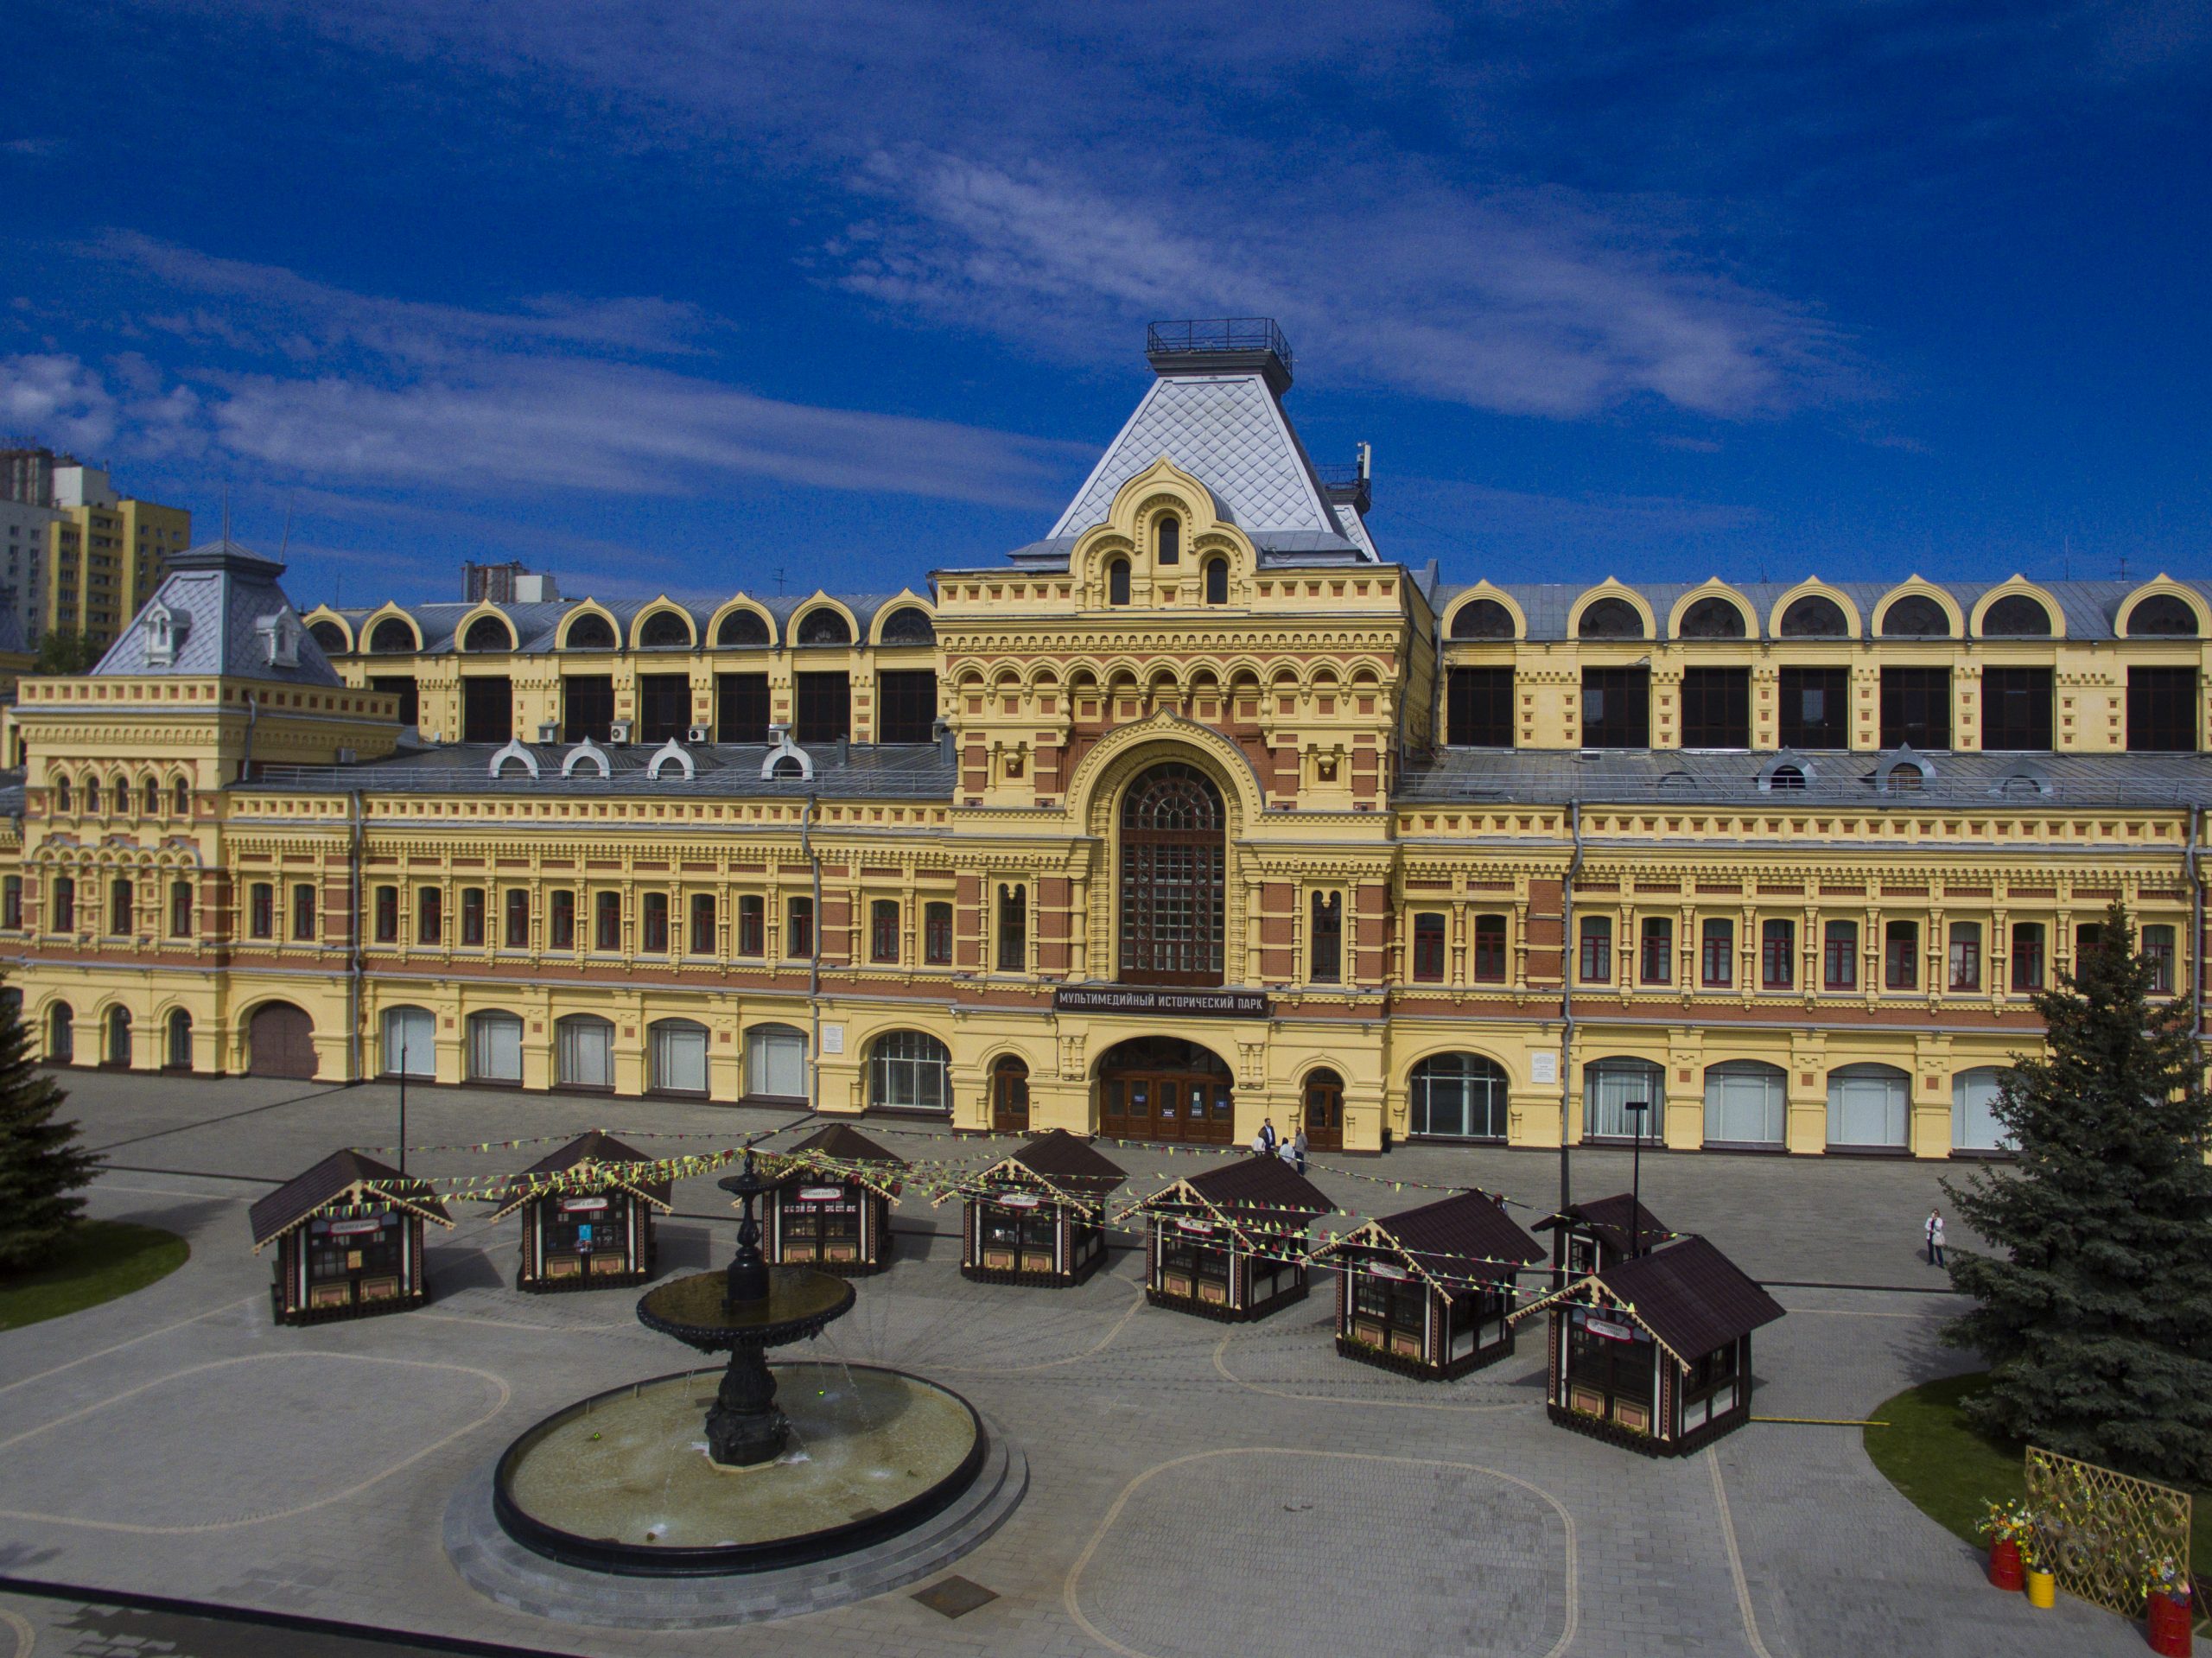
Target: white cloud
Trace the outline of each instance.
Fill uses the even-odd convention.
[[[72,354],[29,354],[0,358],[0,430],[34,435],[53,445],[72,450],[95,451],[108,444],[118,430],[118,403],[99,373]]]

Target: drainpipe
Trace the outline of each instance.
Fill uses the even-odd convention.
[[[351,1078],[355,1083],[364,1081],[362,1069],[364,1052],[361,1026],[363,978],[364,971],[360,922],[364,829],[362,795],[358,789],[349,791],[349,878],[350,881],[348,996],[351,1039]]]
[[[1572,1003],[1573,955],[1573,889],[1584,861],[1584,843],[1580,824],[1579,799],[1568,802],[1573,850],[1562,894],[1561,1007],[1562,1026],[1560,1062],[1560,1109],[1559,1210],[1563,1213],[1572,1200],[1570,1112],[1572,1084],[1571,1058],[1575,1030]],[[1563,1227],[1553,1228],[1553,1247],[1555,1287],[1564,1287],[1567,1279],[1566,1232]]]
[[[819,1112],[820,1095],[818,1075],[821,1025],[819,1001],[823,907],[820,855],[811,848],[810,828],[818,804],[818,796],[810,791],[804,808],[801,824],[803,853],[810,865],[812,908],[809,988],[810,1030],[808,1079],[808,1102],[810,1115]]]
[[[2192,944],[2190,965],[2192,1007],[2191,1032],[2200,1072],[2203,1064],[2202,1045],[2205,1007],[2203,932],[2205,922],[2205,894],[2200,864],[2205,811],[2201,805],[2191,810],[2190,835],[2186,854],[2186,866],[2192,893]]]

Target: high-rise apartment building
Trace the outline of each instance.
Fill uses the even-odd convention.
[[[167,556],[189,544],[190,513],[186,510],[117,494],[105,469],[44,448],[18,446],[0,451],[0,588],[14,588],[13,607],[30,643],[49,630],[79,631],[103,649],[127,624],[161,581]]]

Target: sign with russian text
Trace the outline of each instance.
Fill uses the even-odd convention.
[[[1267,1018],[1269,1013],[1268,996],[1260,991],[1137,986],[1062,986],[1054,989],[1054,1011],[1194,1017]]]
[[[560,1204],[563,1213],[598,1212],[608,1207],[608,1199],[602,1196],[564,1198]]]
[[[353,1236],[378,1231],[383,1224],[381,1218],[368,1218],[335,1222],[329,1229],[334,1236]]]
[[[800,1188],[797,1195],[800,1201],[810,1203],[825,1203],[839,1201],[845,1196],[842,1186],[810,1186]]]

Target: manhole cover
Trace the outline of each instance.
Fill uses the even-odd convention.
[[[997,1593],[957,1574],[917,1592],[912,1598],[949,1618],[957,1618],[997,1598]]]

